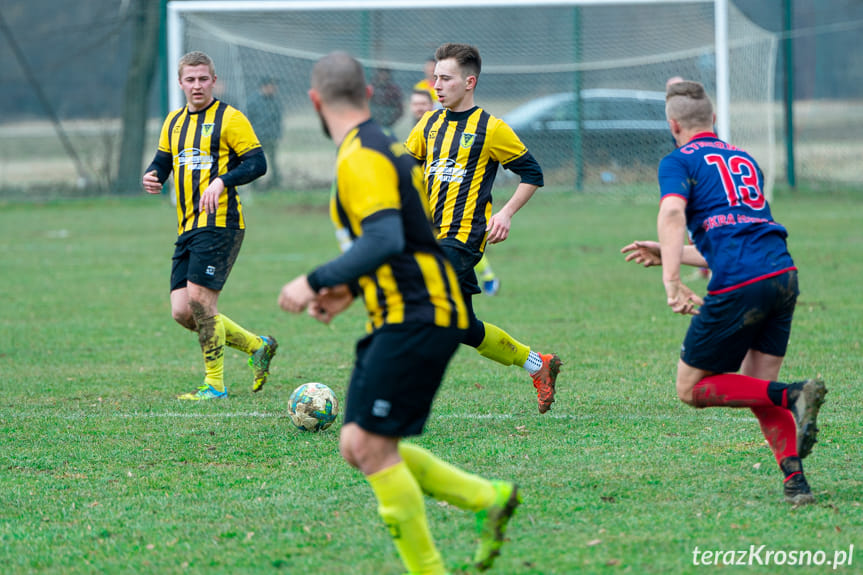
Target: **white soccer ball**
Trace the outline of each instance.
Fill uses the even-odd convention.
[[[336,420],[339,412],[338,401],[332,389],[322,383],[310,382],[301,385],[294,390],[290,397],[288,406],[290,419],[299,430],[315,432],[324,430],[330,427]]]

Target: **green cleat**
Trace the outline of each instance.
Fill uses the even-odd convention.
[[[492,481],[496,494],[495,500],[490,507],[476,513],[479,540],[474,559],[475,566],[482,571],[489,569],[500,552],[508,522],[513,515],[517,506],[521,503],[521,497],[516,484],[507,482]]]
[[[211,385],[204,385],[199,387],[197,392],[191,392],[180,395],[176,398],[179,400],[192,401],[198,401],[216,399],[224,399],[228,397],[227,389],[220,391],[216,389]]]
[[[253,392],[258,392],[262,390],[268,379],[270,362],[275,355],[278,347],[278,343],[273,336],[260,336],[264,344],[250,356],[248,362],[254,373]]]

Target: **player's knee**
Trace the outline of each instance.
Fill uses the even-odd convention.
[[[172,316],[175,321],[182,326],[195,332],[197,325],[189,309],[186,309],[172,309]]]
[[[355,468],[359,467],[355,451],[355,447],[357,435],[354,428],[357,427],[352,424],[343,425],[340,435],[339,447],[341,456],[350,465]]]
[[[684,403],[693,407],[697,407],[695,402],[693,390],[694,386],[678,381],[676,387],[678,398]]]

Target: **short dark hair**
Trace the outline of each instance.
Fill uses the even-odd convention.
[[[467,44],[451,43],[445,43],[436,50],[435,57],[436,61],[454,58],[465,76],[473,75],[479,77],[481,70],[481,59],[479,51],[475,46]]]
[[[357,108],[364,105],[367,100],[366,81],[362,66],[357,60],[347,53],[342,51],[335,51],[319,59],[313,67],[311,87],[318,91],[325,102],[331,103],[338,102],[349,103]]]

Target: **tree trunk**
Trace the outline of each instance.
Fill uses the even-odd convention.
[[[121,134],[119,163],[116,180],[113,188],[116,193],[125,194],[136,194],[142,191],[141,179],[144,167],[143,163],[149,95],[153,82],[159,49],[160,2],[145,0],[131,0],[133,31],[133,51],[126,81]]]

